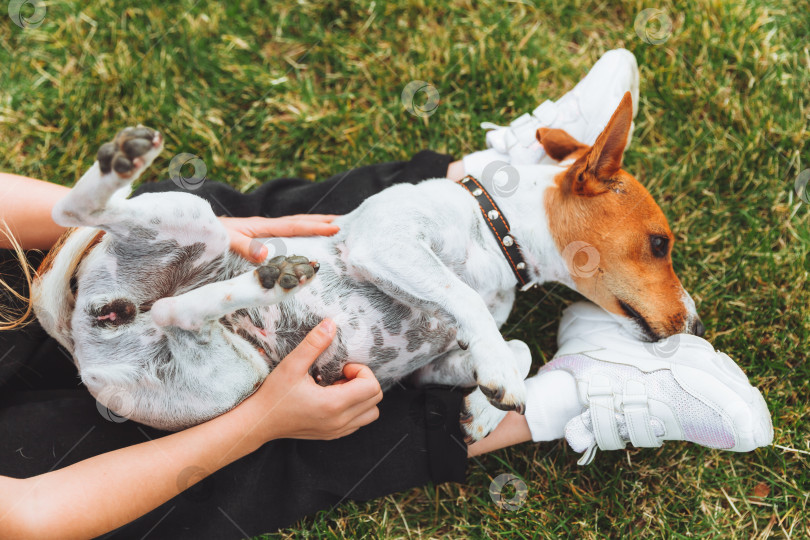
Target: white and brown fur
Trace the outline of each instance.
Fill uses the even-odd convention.
[[[99,159],[53,211],[55,222],[77,228],[50,254],[35,284],[33,298],[37,315],[45,329],[70,351],[90,392],[108,408],[127,401],[121,415],[163,429],[182,429],[227,411],[252,393],[268,373],[322,318],[331,317],[339,327],[334,341],[312,367],[313,376],[324,386],[338,380],[347,361],[369,364],[385,389],[408,375],[421,383],[441,383],[474,389],[467,397],[463,424],[470,440],[480,439],[496,427],[507,410],[523,410],[526,396],[523,382],[532,361],[528,346],[516,340],[505,341],[498,330],[511,312],[517,281],[470,194],[447,178],[394,186],[366,200],[357,210],[336,220],[341,231],[333,237],[284,238],[286,253],[304,255],[320,267],[302,258],[276,258],[258,267],[230,252],[227,232],[204,200],[188,193],[146,194],[127,200],[131,184],[163,149],[159,133],[141,127],[125,130],[99,151]],[[566,186],[566,174],[585,163],[586,180],[610,186],[603,200],[628,194],[621,182],[643,192],[635,202],[644,209],[643,220],[630,218],[645,246],[651,233],[672,236],[660,211],[633,177],[618,169],[627,135],[628,96],[592,149],[571,147],[564,134],[546,133],[549,154],[566,164],[522,168],[516,194],[495,199],[511,224],[536,284],[556,280],[579,290],[616,315],[643,338],[658,339],[699,325],[693,304],[674,275],[669,258],[652,261],[641,244],[636,255],[610,256],[592,281],[578,277],[562,254],[573,233],[599,245],[598,232],[590,232],[588,206],[601,198]],[[614,277],[632,267],[656,273],[652,291]],[[581,216],[568,216],[583,232],[561,230],[559,211],[575,201]],[[605,208],[598,208],[592,219],[605,219]]]

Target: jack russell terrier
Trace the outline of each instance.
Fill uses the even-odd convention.
[[[521,168],[517,191],[504,197],[470,177],[459,183],[444,178],[393,186],[366,200],[359,208],[335,221],[341,231],[333,237],[284,238],[287,252],[306,255],[277,256],[259,266],[229,252],[229,237],[206,201],[187,192],[146,194],[127,200],[132,185],[164,147],[159,133],[146,127],[126,128],[99,149],[97,161],[53,211],[54,221],[71,228],[44,261],[33,289],[35,311],[44,328],[73,355],[83,382],[100,403],[133,420],[161,429],[180,430],[222,414],[244,400],[321,319],[331,317],[339,328],[333,341],[310,372],[321,385],[334,384],[348,361],[368,364],[384,389],[411,374],[419,384],[435,383],[470,388],[461,422],[470,440],[486,437],[509,410],[524,411],[526,377],[532,360],[528,346],[517,340],[505,341],[499,331],[512,309],[516,288],[553,281],[568,285],[610,312],[641,339],[656,340],[678,333],[703,333],[694,303],[674,273],[670,256],[673,237],[663,213],[643,186],[620,166],[632,120],[632,100],[628,92],[592,148],[558,130],[540,129],[536,135],[550,157],[560,164]],[[598,252],[598,265],[586,272],[579,271],[570,247],[584,245]]]

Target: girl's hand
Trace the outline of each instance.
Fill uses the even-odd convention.
[[[224,217],[218,218],[229,232],[231,250],[248,260],[255,263],[262,263],[268,254],[267,247],[254,238],[302,236],[330,236],[335,234],[339,231],[339,227],[331,223],[338,216],[334,215],[310,214],[302,214],[277,218],[252,217],[246,218],[234,218]]]
[[[347,364],[343,371],[348,381],[329,387],[319,387],[307,371],[316,358],[329,346],[336,332],[335,324],[327,318],[310,332],[301,344],[274,369],[255,393],[234,409],[220,416],[185,430],[101,455],[29,479],[19,479],[0,476],[0,538],[95,538],[149,512],[212,472],[221,468],[255,450],[270,439],[288,437],[315,439],[332,439],[346,435],[378,418],[377,404],[382,396],[378,382],[366,365]]]
[[[376,406],[383,397],[380,385],[369,368],[360,364],[347,364],[344,368],[345,379],[341,383],[326,387],[319,386],[307,371],[322,352],[328,348],[336,332],[335,323],[329,319],[324,319],[267,377],[260,388],[237,408],[250,409],[246,426],[246,437],[252,438],[257,447],[269,440],[277,438],[320,439],[328,440],[342,437],[377,419],[380,414]]]

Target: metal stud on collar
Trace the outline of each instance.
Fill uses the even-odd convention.
[[[530,279],[528,273],[528,266],[523,259],[518,243],[511,234],[509,224],[506,218],[478,180],[469,175],[461,180],[461,185],[474,196],[481,210],[484,220],[497,240],[505,258],[510,265],[521,289],[525,290],[537,284]]]

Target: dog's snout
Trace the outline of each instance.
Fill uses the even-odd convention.
[[[696,319],[691,328],[691,333],[699,337],[703,337],[705,334],[705,330],[706,330],[704,325],[700,319]]]

